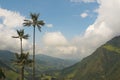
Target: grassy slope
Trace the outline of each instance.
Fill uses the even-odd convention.
[[[85,58],[80,62],[70,67],[66,68],[63,70],[62,71],[59,77],[59,80],[71,80],[69,79],[78,80],[119,80],[120,78],[120,53],[119,55],[120,51],[120,37],[116,37],[109,41],[104,45],[99,48],[91,55]]]

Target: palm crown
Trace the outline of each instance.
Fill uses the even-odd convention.
[[[20,43],[21,45],[20,44],[21,50],[21,55],[23,51],[22,46],[22,39],[28,39],[29,35],[28,34],[24,34],[24,29],[19,29],[21,30],[17,30],[17,32],[18,36],[12,36],[12,38],[19,38],[20,39]]]
[[[26,65],[30,65],[29,64],[33,62],[31,61],[33,60],[29,59],[29,53],[23,53],[21,54],[15,53],[16,59],[15,63],[22,66]]]
[[[45,24],[43,20],[38,20],[39,16],[39,14],[33,13],[30,14],[31,19],[29,20],[23,20],[26,21],[22,24],[25,26],[29,26],[27,27],[31,26],[36,27],[36,25],[41,32],[41,26],[43,26]]]
[[[11,36],[14,38],[19,38],[20,40],[23,39],[28,39],[29,35],[28,34],[24,34],[24,29],[20,29],[22,30],[17,30],[17,32],[18,36]]]

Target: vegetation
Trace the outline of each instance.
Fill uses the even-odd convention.
[[[21,50],[21,55],[23,53],[22,44],[23,39],[28,39],[29,35],[28,34],[24,34],[24,29],[20,29],[22,30],[17,30],[17,32],[18,36],[11,36],[14,38],[19,38],[20,40],[20,45],[21,47],[20,46]]]
[[[60,80],[119,80],[120,78],[120,73],[119,75],[120,69],[120,50],[119,52],[120,37],[117,37],[113,38],[113,39],[109,41],[105,44],[98,48],[94,53],[89,56],[85,58],[80,62],[79,62],[76,64],[70,67],[63,69],[60,74],[58,78]]]
[[[6,77],[4,73],[0,67],[0,80],[4,80]]]
[[[23,20],[26,21],[22,24],[25,26],[29,26],[27,27],[33,26],[33,80],[35,80],[35,27],[39,27],[38,28],[41,32],[41,26],[43,26],[45,24],[43,20],[38,20],[39,16],[39,14],[33,13],[30,14],[31,20]]]
[[[25,66],[29,66],[32,62],[31,58],[30,60],[29,57],[29,53],[24,53],[20,54],[16,53],[16,57],[15,64],[19,66],[21,66],[21,80],[24,80],[24,70]]]
[[[36,71],[36,77],[38,77],[38,80],[39,80],[41,75],[46,75],[43,77],[47,76],[51,76],[52,79],[53,77],[53,79],[57,77],[59,74],[60,70],[64,68],[72,65],[76,63],[76,61],[73,61],[73,63],[70,59],[70,61],[61,59],[48,56],[40,54],[39,53],[36,57],[36,68],[37,66]],[[3,50],[5,51],[1,50],[0,51],[0,66],[4,68],[5,68],[4,71],[6,76],[6,80],[15,80],[19,77],[20,77],[19,73],[21,70],[21,66],[15,65],[10,63],[14,63],[10,60],[12,59],[16,59],[17,61],[15,54],[15,53],[9,51]],[[28,66],[26,65],[25,64],[24,75],[25,79],[29,80],[32,79],[32,71],[31,66],[30,68],[28,64]],[[30,54],[30,58],[32,57]],[[16,65],[16,62],[15,63]],[[12,77],[13,76],[15,77]]]
[[[21,49],[19,50],[21,50],[21,54],[16,53],[15,56],[16,54],[16,60],[14,62],[19,66],[21,66],[21,80],[24,80],[24,69],[25,65],[27,65],[33,62],[32,61],[32,60],[29,59],[29,53],[23,53],[22,43],[22,39],[28,39],[28,37],[29,37],[27,33],[25,36],[24,31],[25,30],[17,30],[17,32],[18,36],[11,36],[14,38],[19,38],[20,40],[21,45]]]
[[[106,44],[108,45],[104,45],[103,47],[108,50],[111,51],[113,51],[117,53],[120,53],[120,48],[118,47],[113,46],[109,44],[110,45]]]

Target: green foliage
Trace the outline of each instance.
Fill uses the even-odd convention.
[[[118,47],[113,46],[109,44],[105,45],[103,47],[108,50],[113,51],[117,53],[120,53],[120,48]]]
[[[15,61],[17,65],[22,66],[28,65],[27,66],[30,64],[32,64],[33,61],[30,59],[29,58],[29,53],[23,53],[21,54],[15,53],[16,59]]]
[[[48,56],[44,55],[37,55],[36,58],[36,76],[39,76],[39,74],[46,74],[46,73],[50,75],[47,75],[52,77],[50,78],[54,77],[57,77],[59,74],[59,70],[60,70],[75,63],[77,61],[65,60],[61,59]],[[20,54],[14,55],[16,54],[9,51],[1,51],[0,49],[0,66],[7,69],[5,70],[9,72],[5,72],[8,74],[6,75],[17,75],[17,77],[20,72],[20,70],[18,72],[18,68],[20,69],[21,67],[22,66],[17,67],[19,66],[13,64],[14,60],[16,64],[16,61],[20,62],[18,61],[22,60],[20,56]],[[32,71],[31,67],[26,67],[25,70],[24,75],[25,73],[25,77],[28,77],[32,75],[31,71],[32,73]],[[13,79],[14,80],[11,76],[7,76],[7,78]],[[16,59],[17,57],[18,59],[18,60]]]
[[[120,53],[119,55],[120,51],[120,37],[117,37],[113,38],[113,39],[109,41],[105,44],[97,49],[94,53],[89,56],[85,58],[80,62],[79,62],[76,64],[70,67],[63,69],[60,74],[58,78],[60,79],[58,80],[119,80],[120,78]]]
[[[6,70],[5,72],[6,76],[6,80],[16,80],[19,76],[17,73],[10,70]]]

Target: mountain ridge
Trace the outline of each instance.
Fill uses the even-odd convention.
[[[36,61],[37,65],[43,66],[45,66],[43,67],[48,66],[52,65],[51,66],[53,65],[54,66],[53,69],[62,69],[69,66],[74,64],[75,63],[77,62],[75,61],[71,61],[73,60],[68,61],[70,60],[65,60],[58,58],[56,58],[54,57],[41,54],[37,54],[36,57]],[[15,60],[15,54],[13,52],[6,50],[0,50],[0,61],[2,65],[0,66],[5,65],[9,65],[9,67],[14,67],[12,66],[11,65],[14,58]],[[32,58],[31,54],[30,57],[31,58]],[[60,68],[57,68],[58,67]]]
[[[120,73],[119,75],[120,69],[120,49],[119,51],[120,45],[120,36],[118,36],[114,38],[107,42],[103,45],[96,49],[96,51],[92,54],[85,58],[81,61],[70,67],[63,69],[60,74],[59,79],[60,80],[119,80],[120,78]],[[109,45],[111,46],[108,46]]]

